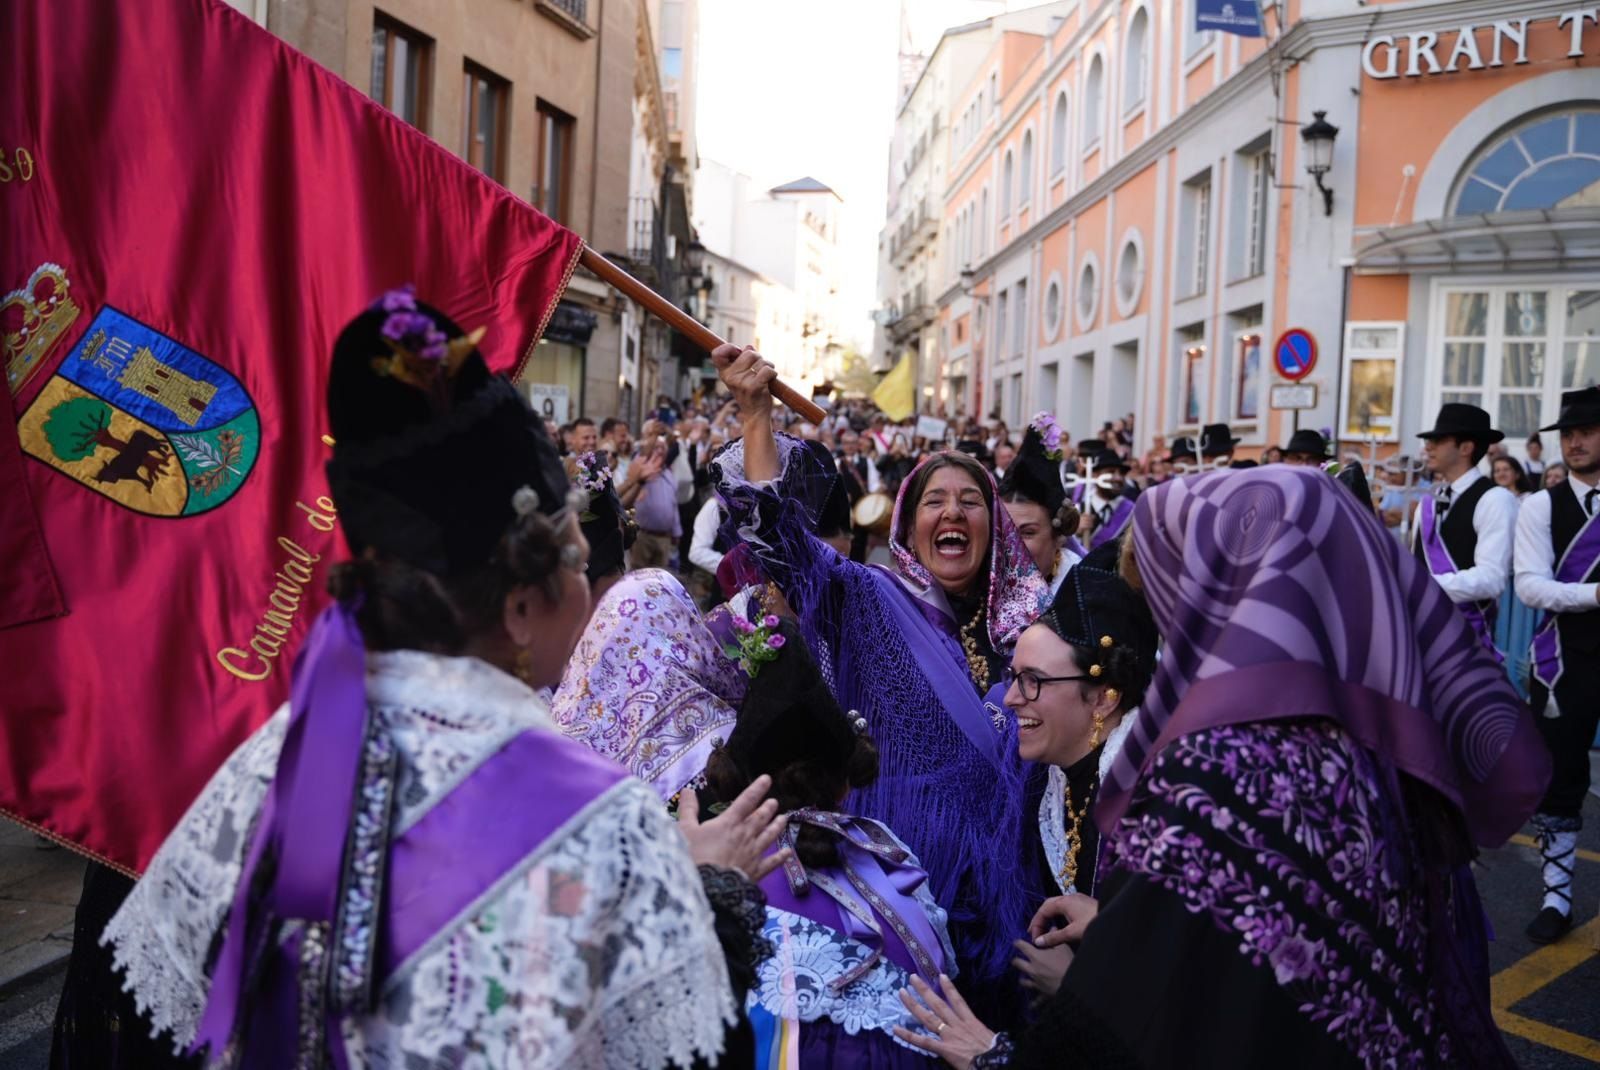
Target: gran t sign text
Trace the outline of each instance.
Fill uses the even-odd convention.
[[[1527,52],[1528,25],[1535,19],[1523,18],[1511,20],[1498,20],[1483,26],[1468,24],[1452,30],[1422,31],[1401,35],[1380,35],[1369,39],[1362,50],[1362,66],[1368,77],[1381,80],[1494,68],[1528,63]],[[1584,35],[1587,24],[1600,24],[1600,6],[1564,12],[1556,17],[1558,27],[1570,31],[1569,58],[1581,58],[1584,54]]]

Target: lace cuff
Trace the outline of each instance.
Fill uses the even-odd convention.
[[[993,1042],[990,1048],[974,1057],[971,1066],[972,1070],[991,1070],[994,1068],[1010,1066],[1014,1048],[1010,1035],[1004,1031],[996,1034]]]
[[[775,952],[773,946],[762,934],[766,919],[766,898],[760,887],[733,870],[702,863],[697,869],[713,913],[715,931],[727,962],[729,977],[739,1003],[756,983],[758,966]]]

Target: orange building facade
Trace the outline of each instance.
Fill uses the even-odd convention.
[[[1002,418],[1014,429],[1040,409],[1052,409],[1074,437],[1087,437],[1111,419],[1134,415],[1139,447],[1228,421],[1247,456],[1286,440],[1294,426],[1331,429],[1345,450],[1365,455],[1408,451],[1441,401],[1466,400],[1487,407],[1518,452],[1530,432],[1554,416],[1561,391],[1600,379],[1600,29],[1594,9],[1479,0],[1358,4],[1351,0],[1296,0],[1268,12],[1266,40],[1194,32],[1186,1],[1110,0],[1073,6],[1044,33],[1008,32],[997,37],[950,110],[942,227],[931,272],[939,330],[925,333],[915,356],[927,411]],[[1274,367],[1275,340],[1292,327],[1313,337],[1317,361],[1296,392]],[[1312,154],[1300,135],[1318,111],[1338,129],[1326,174],[1307,173]]]

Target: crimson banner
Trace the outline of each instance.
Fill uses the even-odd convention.
[[[215,0],[114,3],[98,0],[15,0],[0,10],[8,60],[0,69],[0,331],[11,401],[0,422],[0,809],[125,868],[140,869],[224,757],[286,697],[292,654],[324,600],[327,568],[344,553],[324,475],[326,365],[337,331],[378,293],[405,281],[467,328],[488,327],[481,349],[497,370],[519,370],[566,284],[581,244],[578,239],[313,62]]]

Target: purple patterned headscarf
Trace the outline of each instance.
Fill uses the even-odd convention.
[[[984,470],[991,505],[988,601],[987,612],[990,639],[997,650],[1004,649],[1049,606],[1050,591],[1000,500],[992,475]],[[934,459],[951,451],[942,451],[924,458],[900,484],[892,514],[890,547],[900,574],[920,590],[927,590],[935,586],[935,579],[910,548],[899,541],[903,508],[915,508],[915,503],[906,504],[905,499],[918,471]]]
[[[1131,732],[1099,796],[1095,814],[1103,830],[1115,826],[1145,765],[1173,739],[1219,725],[1309,717],[1331,718],[1383,761],[1438,790],[1461,810],[1474,841],[1485,847],[1503,843],[1533,812],[1549,779],[1550,761],[1526,707],[1463,618],[1422,567],[1339,484],[1314,470],[1272,466],[1181,478],[1145,492],[1136,504],[1132,533],[1139,575],[1165,644],[1162,660]]]
[[[622,764],[668,799],[700,773],[717,737],[725,740],[733,727],[748,681],[737,662],[725,657],[690,596],[675,577],[663,570],[651,569],[627,573],[602,597],[572,656],[551,705],[553,718],[567,736]]]

